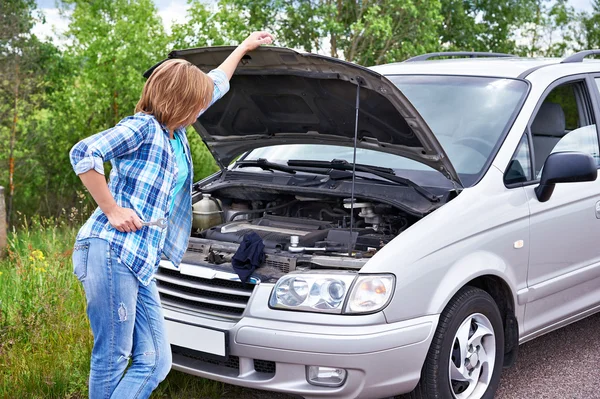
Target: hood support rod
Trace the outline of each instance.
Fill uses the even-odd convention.
[[[362,78],[357,76],[356,79],[357,86],[356,93],[355,118],[354,138],[353,149],[352,174],[351,196],[350,219],[350,232],[348,246],[348,250],[349,256],[351,256],[354,248],[353,238],[354,220],[354,215],[355,189],[356,165],[357,139],[359,118],[360,100],[360,86],[364,83]]]

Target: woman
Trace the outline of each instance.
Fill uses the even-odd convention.
[[[192,165],[185,130],[199,115],[228,91],[230,78],[245,53],[273,40],[268,32],[254,32],[216,69],[206,74],[185,60],[168,60],[155,69],[145,85],[134,116],[125,118],[114,127],[83,140],[72,148],[70,155],[72,166],[99,206],[79,231],[73,254],[74,272],[83,285],[87,301],[87,312],[94,337],[89,384],[90,398],[147,398],[168,373],[171,367],[171,355],[154,276],[162,252],[175,264],[179,264],[186,249],[191,225],[191,205]],[[109,160],[113,163],[109,183],[105,181],[102,163]],[[168,223],[166,227],[142,224],[166,217]],[[123,374],[131,358],[131,366]]]

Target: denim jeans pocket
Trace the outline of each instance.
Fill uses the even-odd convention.
[[[87,261],[88,257],[89,245],[90,245],[88,241],[77,241],[74,247],[72,259],[73,263],[73,269],[74,273],[78,279],[82,282],[84,281],[87,274]]]

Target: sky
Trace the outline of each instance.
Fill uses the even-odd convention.
[[[36,0],[37,6],[45,14],[46,24],[36,24],[32,32],[41,38],[52,37],[56,44],[61,44],[62,40],[58,39],[56,33],[60,34],[68,28],[68,21],[60,15],[55,0]],[[157,6],[159,15],[162,19],[166,29],[169,33],[173,22],[184,22],[186,13],[188,7],[187,0],[153,0]]]
[[[35,24],[33,31],[38,37],[43,38],[47,37],[52,38],[56,45],[64,44],[64,41],[59,38],[60,33],[64,32],[67,28],[67,20],[60,15],[55,0],[36,0],[38,8],[45,14],[46,24]],[[187,0],[154,0],[158,9],[158,13],[162,19],[166,29],[169,33],[173,22],[183,22],[185,19],[186,11],[188,7]],[[591,11],[591,0],[569,0],[568,2],[579,11]]]

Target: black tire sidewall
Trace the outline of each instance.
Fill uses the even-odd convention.
[[[452,348],[457,330],[468,316],[479,313],[485,315],[491,323],[494,330],[494,334],[496,341],[496,355],[494,368],[491,381],[482,399],[492,399],[499,384],[503,361],[504,351],[504,343],[503,324],[500,312],[492,297],[483,290],[475,289],[465,291],[466,297],[459,295],[459,299],[455,307],[451,309],[449,314],[450,320],[446,331],[437,330],[436,334],[442,334],[442,350],[438,360],[440,381],[437,381],[438,388],[444,398],[452,399],[453,397],[449,380],[448,370]]]

